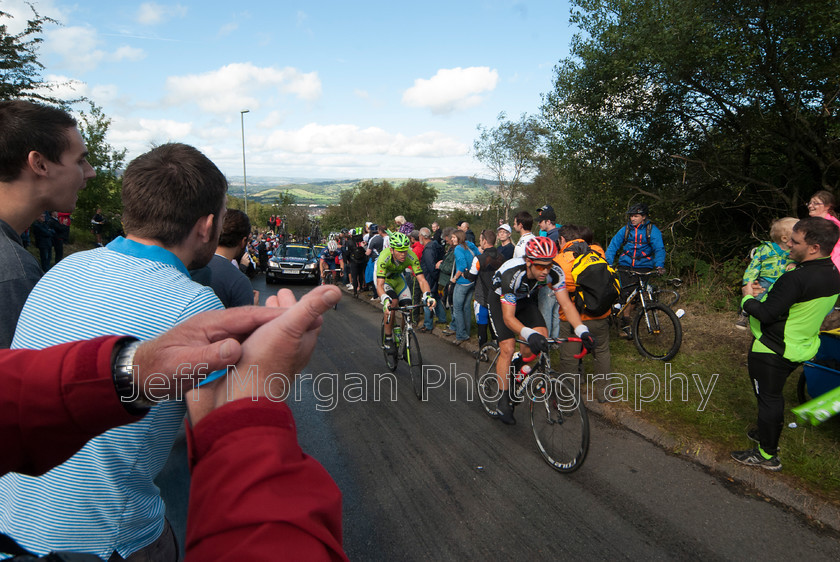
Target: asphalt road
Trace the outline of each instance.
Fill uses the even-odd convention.
[[[379,309],[346,294],[336,310],[327,311],[319,345],[299,383],[297,399],[292,401],[302,447],[325,466],[341,488],[344,499],[344,545],[353,560],[555,559],[567,556],[590,559],[774,559],[840,560],[840,542],[836,534],[812,528],[799,516],[689,462],[668,453],[627,430],[606,424],[591,414],[591,449],[583,467],[571,475],[558,474],[542,461],[534,443],[525,409],[517,410],[518,425],[509,427],[485,416],[477,401],[468,401],[466,381],[458,381],[454,398],[447,387],[431,390],[428,401],[422,403],[414,396],[405,364],[397,366],[395,395],[385,383],[375,395],[374,374],[388,371],[376,342],[381,318]],[[472,374],[475,362],[469,353],[431,335],[419,334],[424,362],[458,374]],[[181,500],[186,487],[183,480],[168,488],[182,494],[167,507],[176,531],[183,528]],[[252,283],[265,296],[278,288],[259,277]],[[168,476],[184,474],[176,451],[167,470]],[[298,296],[311,289],[309,285],[288,285]]]

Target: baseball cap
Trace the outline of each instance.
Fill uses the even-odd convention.
[[[510,233],[512,232],[511,227],[507,224],[503,224],[499,226],[497,230],[505,229],[509,234]]]
[[[551,206],[547,204],[537,210],[540,221],[545,220],[556,221],[556,214],[554,210]]]

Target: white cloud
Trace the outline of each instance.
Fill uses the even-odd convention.
[[[434,114],[444,114],[473,107],[481,103],[482,99],[481,94],[494,90],[499,80],[498,72],[487,67],[476,67],[462,68],[458,67],[451,69],[441,69],[430,79],[416,79],[413,86],[404,92],[402,100],[403,104],[410,107],[422,107],[430,109]]]
[[[45,33],[44,52],[56,55],[62,59],[59,66],[79,73],[93,70],[103,62],[135,61],[143,59],[146,55],[142,49],[127,46],[123,46],[111,51],[107,51],[100,48],[103,42],[100,38],[96,29],[86,26],[70,26],[53,29]]]
[[[219,36],[226,36],[230,34],[239,28],[239,24],[235,22],[229,22],[221,27],[218,33]]]
[[[266,150],[273,151],[277,150],[299,154],[364,155],[380,155],[434,158],[468,154],[468,147],[457,140],[440,133],[432,132],[410,137],[399,134],[389,133],[382,129],[373,127],[363,129],[352,124],[324,125],[310,123],[297,130],[277,130],[270,134],[263,143]]]
[[[168,92],[166,102],[172,104],[193,103],[197,102],[203,110],[215,113],[227,113],[244,109],[256,109],[262,106],[257,95],[274,88],[283,93],[290,93],[306,101],[314,101],[321,96],[321,82],[316,72],[303,73],[294,68],[257,67],[250,63],[232,63],[217,70],[195,75],[172,76],[167,79],[166,86]]]
[[[137,22],[146,25],[154,25],[162,23],[170,19],[178,17],[182,18],[186,16],[188,8],[179,4],[168,6],[161,5],[154,2],[145,2],[139,7],[135,18]]]

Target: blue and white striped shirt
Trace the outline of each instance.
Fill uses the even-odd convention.
[[[186,409],[182,403],[168,402],[154,406],[141,421],[115,428],[91,440],[68,461],[39,477],[10,474],[0,479],[0,531],[10,535],[24,547],[40,555],[55,549],[90,553],[106,559],[116,550],[123,558],[156,540],[164,526],[164,504],[153,480],[165,464]],[[126,334],[149,340],[200,311],[224,308],[211,289],[192,282],[185,266],[174,254],[162,248],[118,238],[103,248],[72,254],[54,266],[34,288],[23,309],[13,341],[12,348],[42,348],[64,342],[110,334]]]

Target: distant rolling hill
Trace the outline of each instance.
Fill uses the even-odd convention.
[[[338,202],[340,192],[349,189],[366,180],[361,179],[333,180],[291,178],[251,176],[247,177],[248,199],[258,201],[264,204],[270,204],[285,192],[291,193],[299,204],[331,205]],[[476,196],[484,191],[486,186],[495,183],[489,180],[459,176],[428,178],[422,180],[439,191],[437,202],[467,203],[474,200]],[[231,177],[229,181],[229,194],[239,198],[244,196],[242,177]],[[373,178],[369,181],[381,182],[385,180],[398,186],[406,182],[409,178]]]

